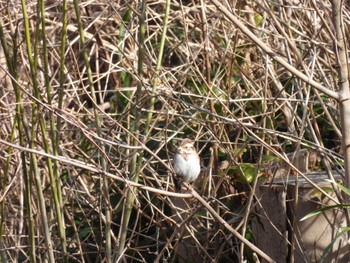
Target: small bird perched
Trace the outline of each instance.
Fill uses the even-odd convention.
[[[176,177],[184,182],[189,183],[195,181],[200,173],[200,160],[192,141],[188,139],[185,139],[178,148],[173,160],[173,167],[176,173]],[[175,181],[176,190],[181,190],[181,185],[178,185]]]

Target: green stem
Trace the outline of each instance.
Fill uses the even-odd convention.
[[[168,20],[170,8],[170,0],[167,0],[165,13],[163,30],[155,75],[152,85],[152,91],[149,110],[145,127],[144,134],[147,134],[150,129],[150,124],[152,119],[155,100],[156,88],[158,77],[162,63],[164,48],[166,39]],[[146,1],[144,0],[141,7],[140,18],[139,43],[138,58],[138,74],[141,80],[137,83],[136,100],[136,105],[138,105],[142,94],[142,82],[143,70],[145,31],[146,27],[145,23],[146,9]],[[120,243],[117,254],[120,258],[125,248],[128,225],[129,225],[130,217],[135,200],[135,194],[136,188],[132,188],[127,192],[124,209],[124,213],[119,234],[120,239]],[[137,153],[135,152],[132,157],[130,172],[130,178],[136,182],[139,180],[139,174],[141,170],[142,164],[143,153]],[[141,114],[137,108],[135,108],[134,113],[135,118],[134,125],[131,126],[131,132],[136,135],[132,140],[132,145],[136,147],[139,143],[140,133],[140,122]],[[147,140],[147,136],[144,137],[143,142],[144,144]]]
[[[53,248],[51,240],[51,235],[46,213],[46,209],[45,200],[42,192],[41,183],[37,161],[35,154],[31,154],[31,170],[34,175],[38,197],[40,212],[44,229],[44,238],[46,246],[46,251],[48,256],[49,262],[55,262],[53,251]],[[38,31],[37,29],[35,41],[36,45],[34,50],[34,54],[36,54],[33,59],[31,40],[30,41],[30,37],[29,22],[25,0],[21,0],[22,7],[24,28],[28,59],[30,67],[32,83],[33,87],[33,92],[35,97],[40,100],[40,95],[37,83],[36,73],[37,71],[37,63],[38,55],[37,57],[38,43]],[[39,115],[39,122],[43,138],[45,150],[48,152],[48,146],[46,134],[46,128],[44,120],[40,110],[41,106],[38,102],[32,104],[32,128],[31,141],[30,145],[32,149],[35,149],[35,136],[36,131],[37,115]],[[48,157],[47,162],[50,174],[52,175],[52,168],[51,159]],[[53,181],[50,183],[54,183],[54,179]]]
[[[80,36],[81,44],[83,48],[83,55],[87,72],[89,87],[93,101],[93,106],[95,121],[97,128],[97,134],[102,138],[101,120],[99,114],[99,110],[96,103],[97,103],[96,94],[93,81],[92,73],[89,61],[88,53],[87,53],[84,33],[84,29],[82,23],[80,15],[79,2],[78,0],[74,0],[74,7],[77,18],[78,28]],[[112,216],[110,212],[109,205],[110,204],[109,191],[108,179],[106,177],[102,177],[100,187],[103,193],[101,201],[104,211],[106,220],[105,223],[106,249],[106,262],[112,262],[111,255],[112,255],[111,232],[111,220]],[[107,169],[107,165],[106,161],[102,155],[100,155],[101,165],[103,170],[106,171]],[[105,144],[99,141],[99,145],[103,152],[105,152]]]
[[[123,256],[123,252],[124,252],[127,234],[130,217],[135,199],[135,195],[134,191],[138,191],[135,187],[127,191],[126,196],[121,225],[119,233],[119,246],[117,252],[118,259]],[[136,96],[136,101],[135,105],[137,105],[141,98],[142,92],[143,61],[144,57],[145,24],[146,8],[146,0],[142,1],[140,16],[139,14],[140,26],[139,30],[138,61],[138,73],[140,80],[137,85]],[[138,181],[140,168],[142,166],[138,164],[140,164],[142,160],[142,153],[134,152],[132,156],[130,167],[130,179],[136,182]],[[134,122],[130,128],[130,132],[135,135],[131,140],[131,145],[137,146],[139,142],[140,133],[139,126],[141,114],[136,106],[133,111],[133,116],[135,116]]]
[[[146,125],[145,130],[145,134],[147,134],[149,130],[153,114],[155,100],[157,81],[158,83],[159,73],[162,65],[163,55],[166,38],[168,25],[169,20],[168,22],[170,7],[170,0],[166,0],[166,5],[165,14],[163,22],[163,30],[161,39],[159,52],[157,62],[155,77],[153,78],[152,89],[150,104],[150,109],[148,113]]]
[[[61,188],[61,182],[59,176],[59,165],[57,160],[53,160],[53,168],[52,170],[51,159],[48,158],[47,164],[48,164],[50,178],[54,200],[58,226],[58,230],[60,238],[63,255],[63,261],[68,263],[67,250],[66,235],[65,230],[63,212],[63,204]],[[51,87],[49,73],[49,67],[47,45],[46,32],[45,9],[45,5],[44,0],[39,0],[39,6],[41,14],[41,27],[43,46],[44,74],[45,84],[47,96],[48,104],[51,105]],[[52,151],[54,156],[58,156],[58,142],[56,136],[55,124],[52,111],[50,111],[49,114],[50,127],[51,131]],[[45,148],[46,153],[50,153],[50,147],[46,135],[46,125],[41,117],[41,126]]]
[[[16,38],[12,37],[13,54],[13,58],[10,57],[10,54],[6,40],[1,19],[0,20],[0,39],[4,54],[5,54],[8,69],[11,76],[11,80],[13,88],[15,93],[16,101],[16,126],[18,130],[18,136],[20,145],[23,147],[25,146],[24,138],[25,138],[24,128],[23,125],[27,123],[25,112],[23,109],[21,94],[20,90],[17,84],[18,76],[17,72],[14,65],[17,60],[16,51],[17,53],[17,45]],[[26,165],[26,156],[23,150],[20,154],[22,165],[22,169],[25,186],[26,191],[25,192],[26,197],[25,200],[26,211],[28,219],[28,234],[29,254],[30,262],[36,262],[35,255],[35,236],[34,227],[33,210],[30,202],[31,198],[31,187],[30,176],[28,173]],[[7,218],[3,215],[1,218],[1,222],[0,237],[2,237],[3,229],[3,223]],[[5,201],[3,201],[2,208]],[[5,172],[6,175],[9,172]],[[9,148],[9,152],[11,151]]]

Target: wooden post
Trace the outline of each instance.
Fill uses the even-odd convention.
[[[256,207],[256,214],[252,222],[254,242],[261,249],[278,262],[287,262],[293,252],[294,254],[295,263],[310,262],[318,262],[321,258],[322,254],[338,233],[339,228],[346,225],[346,220],[342,210],[336,209],[329,210],[304,221],[299,221],[302,217],[324,206],[334,205],[333,201],[323,195],[306,181],[301,178],[298,183],[299,195],[299,204],[294,208],[293,196],[294,198],[295,184],[294,176],[290,176],[289,180],[281,178],[277,179],[272,183],[262,184],[256,194],[259,203]],[[327,255],[324,262],[330,262],[334,259],[338,262],[348,262],[349,247],[344,238],[338,238],[334,243],[333,247]],[[336,201],[336,197],[332,192],[330,183],[326,181],[327,177],[326,173],[321,172],[319,173],[307,173],[306,176],[321,188],[330,188],[329,193]],[[296,242],[295,251],[290,251],[289,243],[291,234],[296,235]],[[296,229],[292,229],[293,220],[296,220]],[[340,179],[340,175],[336,173],[336,178]]]

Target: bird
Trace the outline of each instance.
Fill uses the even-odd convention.
[[[178,182],[181,181],[188,183],[194,182],[200,174],[201,167],[200,169],[200,159],[198,154],[194,146],[194,142],[189,139],[184,139],[180,145],[177,149],[176,153],[173,159],[173,167],[176,175],[175,182],[175,187],[176,191],[181,190],[181,184]]]

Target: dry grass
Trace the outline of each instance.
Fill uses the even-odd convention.
[[[214,198],[206,200],[221,216],[241,233],[250,233],[250,218],[254,201],[253,194],[257,180],[242,183],[242,178],[264,173],[266,155],[280,161],[286,153],[302,148],[312,149],[323,154],[323,161],[341,166],[339,113],[334,99],[324,95],[278,64],[230,21],[209,1],[171,1],[164,54],[158,75],[156,71],[165,10],[165,1],[147,1],[145,40],[140,44],[139,14],[141,2],[103,1],[81,1],[79,19],[71,2],[68,3],[68,21],[63,86],[60,82],[62,15],[62,2],[47,1],[45,10],[48,68],[46,83],[43,39],[36,1],[26,2],[36,71],[31,70],[26,43],[22,7],[17,1],[0,3],[3,37],[9,48],[9,58],[14,60],[12,72],[2,51],[1,61],[0,116],[1,214],[2,256],[13,262],[28,261],[33,248],[36,260],[40,262],[48,257],[44,235],[47,224],[55,258],[59,262],[65,259],[71,262],[103,262],[109,250],[112,260],[116,260],[126,193],[134,178],[133,165],[138,165],[138,187],[132,188],[135,199],[129,223],[124,254],[126,261],[222,262],[235,262],[244,258],[253,262],[251,251],[243,251],[243,246],[195,200],[186,195],[184,201],[168,195],[173,189],[170,164],[177,143],[185,137],[194,138],[205,168],[195,187],[204,196]],[[226,8],[242,21],[250,31],[293,67],[331,91],[337,91],[337,73],[330,3],[322,1],[300,3],[294,0],[283,6],[263,1],[259,3],[240,2]],[[67,243],[67,258],[62,252],[57,213],[53,189],[60,189],[57,194]],[[82,22],[86,43],[83,47],[78,29],[78,20]],[[344,6],[345,31],[349,30],[348,8]],[[253,168],[250,172],[238,169],[244,163]],[[58,181],[50,177],[50,168],[59,177]],[[44,194],[44,206],[39,202],[38,193]],[[52,156],[53,163],[49,164],[44,152]],[[111,249],[106,246],[107,234],[111,239]],[[90,63],[84,63],[84,46]],[[59,146],[55,144],[53,135],[58,135]],[[88,78],[90,68],[94,91]],[[12,82],[8,72],[17,74]],[[145,47],[143,55],[139,53],[139,46]],[[30,234],[30,219],[35,232]],[[142,67],[138,68],[141,55],[143,59]],[[225,159],[227,167],[219,169]],[[47,214],[47,222],[43,222],[43,213]],[[37,82],[36,94],[33,73]],[[111,231],[105,228],[110,223]]]

